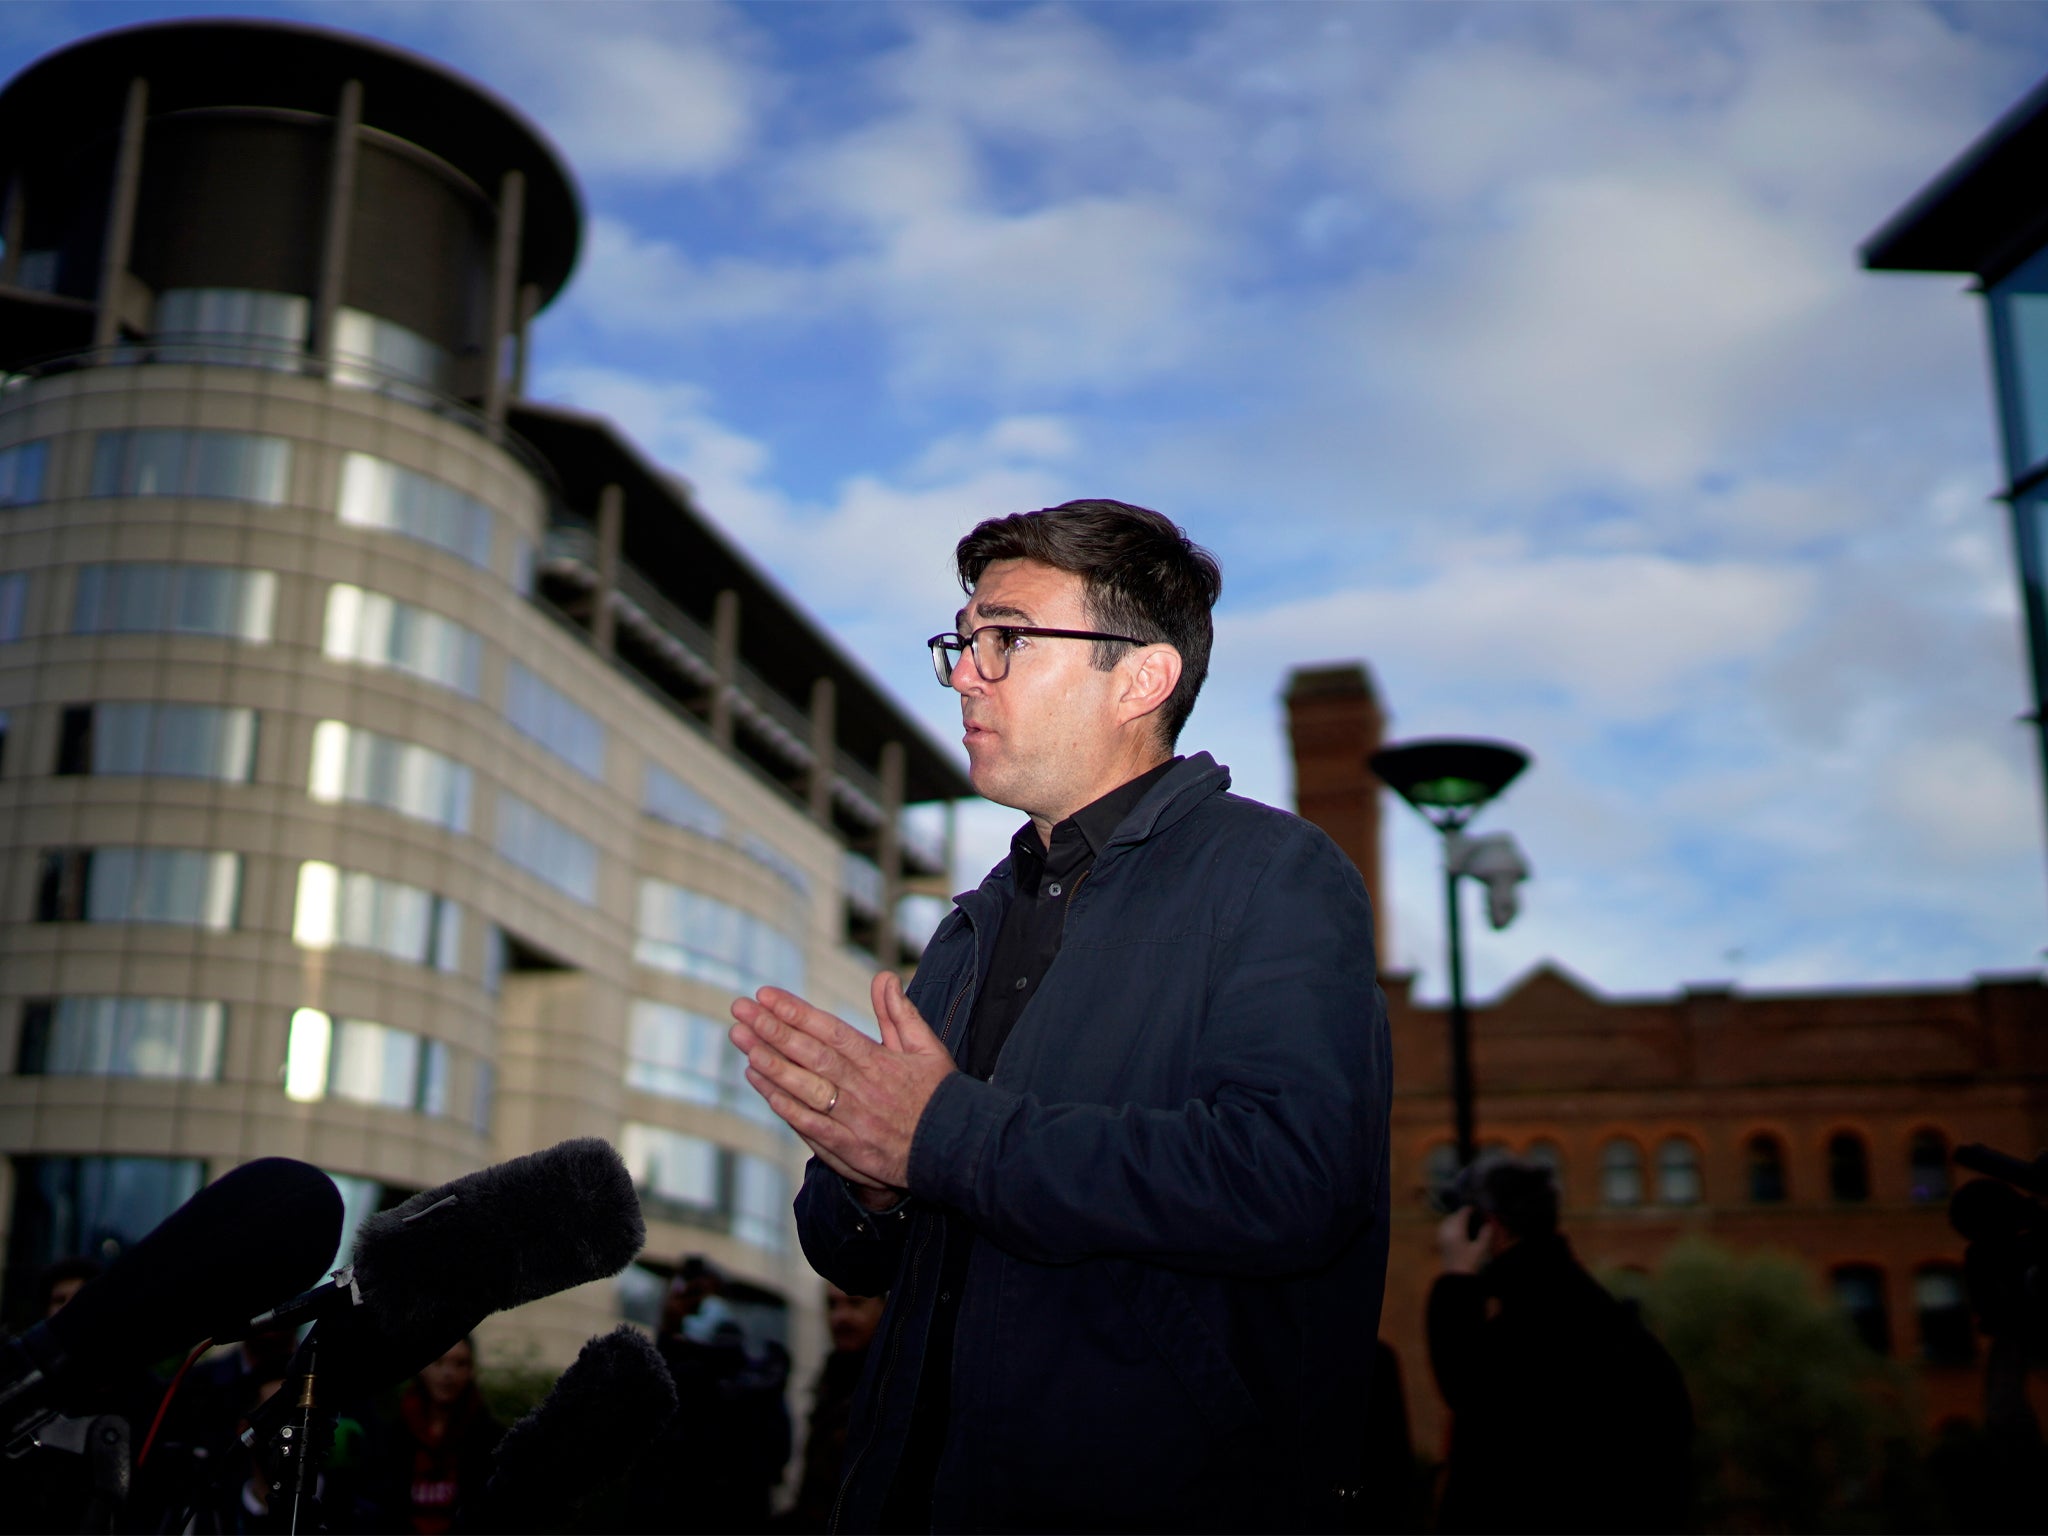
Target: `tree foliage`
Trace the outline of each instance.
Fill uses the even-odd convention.
[[[1611,1276],[1614,1290],[1633,1297],[1686,1376],[1696,1414],[1695,1458],[1700,1521],[1708,1531],[1845,1531],[1926,1527],[1931,1513],[1921,1495],[1910,1375],[1867,1347],[1840,1312],[1818,1293],[1811,1269],[1792,1257],[1770,1253],[1735,1254],[1697,1237],[1674,1244],[1654,1278]]]

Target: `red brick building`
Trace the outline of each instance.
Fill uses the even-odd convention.
[[[1731,1247],[1780,1249],[1804,1258],[1877,1348],[1919,1366],[1929,1421],[1977,1413],[1982,1344],[1970,1326],[1961,1288],[1962,1243],[1945,1220],[1954,1145],[1977,1140],[2027,1157],[2048,1144],[2048,989],[2037,972],[1930,988],[1754,994],[1697,985],[1668,996],[1610,999],[1548,962],[1472,1013],[1479,1140],[1557,1167],[1568,1235],[1590,1268],[1652,1268],[1675,1237],[1700,1231]],[[1382,1334],[1401,1356],[1418,1446],[1435,1451],[1444,1427],[1422,1336],[1423,1305],[1436,1268],[1429,1186],[1454,1161],[1445,1010],[1415,1003],[1407,975],[1385,977],[1394,1047],[1393,1240]],[[1384,716],[1362,666],[1297,671],[1287,691],[1301,812],[1332,833],[1379,890],[1379,786],[1364,764],[1384,732]]]

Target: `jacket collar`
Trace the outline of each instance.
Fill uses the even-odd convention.
[[[1145,841],[1176,824],[1210,796],[1224,792],[1230,785],[1229,769],[1217,763],[1211,754],[1203,751],[1179,760],[1121,820],[1100,854],[1098,863],[1116,858],[1122,849]],[[990,904],[1007,900],[1013,885],[1013,857],[1007,856],[993,868],[978,888],[955,896],[955,905],[974,923],[990,913]]]

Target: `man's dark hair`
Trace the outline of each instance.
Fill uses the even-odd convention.
[[[1005,559],[1031,560],[1082,578],[1087,622],[1096,629],[1175,647],[1183,662],[1179,683],[1157,716],[1164,745],[1172,749],[1206,678],[1213,636],[1211,613],[1223,583],[1218,562],[1172,521],[1156,511],[1113,500],[1090,499],[984,521],[962,538],[956,548],[956,565],[963,590],[971,594],[988,564]],[[1103,672],[1112,669],[1126,652],[1121,642],[1094,642],[1094,665]]]
[[[1484,1167],[1479,1175],[1476,1203],[1481,1211],[1497,1220],[1515,1240],[1553,1235],[1558,1228],[1559,1204],[1557,1188],[1551,1171],[1543,1165],[1503,1158]]]

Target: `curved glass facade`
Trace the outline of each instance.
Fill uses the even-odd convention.
[[[777,1125],[781,1123],[744,1078],[745,1061],[730,1045],[725,1021],[647,999],[635,999],[630,1007],[627,1082],[630,1087],[676,1101],[724,1109],[764,1124]]]
[[[177,428],[104,431],[95,437],[90,494],[97,497],[134,496],[192,496],[282,505],[288,497],[293,445],[286,438],[236,432]]]
[[[47,438],[18,444],[0,450],[0,507],[22,506],[40,501],[43,497],[49,445]]]
[[[480,692],[482,641],[474,632],[439,614],[356,586],[338,583],[330,588],[324,617],[322,650],[329,658],[400,671],[474,698]]]
[[[494,515],[487,505],[434,478],[365,453],[351,452],[343,458],[337,511],[342,523],[391,531],[444,550],[482,569],[491,567]]]
[[[42,922],[137,923],[185,925],[220,931],[236,927],[242,867],[240,854],[194,849],[117,846],[47,850],[42,856],[36,914]]]
[[[277,580],[273,572],[235,567],[192,564],[140,562],[80,566],[76,573],[72,626],[73,633],[165,633],[220,637],[261,644],[272,640]]]
[[[516,660],[506,663],[505,716],[514,728],[591,779],[603,780],[607,735],[597,718]]]
[[[22,571],[0,575],[0,644],[21,639],[25,622],[28,575]]]
[[[308,789],[311,798],[322,803],[352,802],[373,805],[459,832],[470,830],[473,772],[467,765],[420,745],[372,732],[339,720],[323,720],[314,728]]]
[[[595,903],[598,894],[599,856],[595,845],[526,801],[508,792],[500,792],[496,801],[495,847],[508,862],[575,900],[587,904]]]
[[[318,1009],[300,1008],[291,1016],[285,1076],[286,1095],[298,1102],[315,1102],[327,1097],[430,1115],[447,1114],[449,1051],[445,1043],[373,1021],[334,1017]]]
[[[153,319],[156,358],[163,362],[249,364],[273,356],[273,366],[297,369],[302,359],[310,317],[310,301],[299,295],[258,290],[223,288],[165,289],[157,298]]]
[[[803,950],[798,941],[769,922],[708,895],[660,880],[642,879],[638,897],[638,936],[633,955],[640,964],[748,994],[767,984],[802,992],[805,972]]]
[[[57,768],[58,775],[147,775],[204,778],[245,783],[252,778],[258,727],[257,713],[252,708],[174,703],[112,702],[67,707],[61,719]]]
[[[157,1079],[211,1081],[220,1076],[226,1010],[222,1002],[150,997],[69,996],[28,1000],[24,1004],[17,1071],[22,1075],[135,1077]]]
[[[324,861],[303,861],[298,871],[292,935],[298,946],[311,949],[348,948],[370,950],[396,959],[448,971],[460,968],[462,908],[451,900],[415,886],[358,871],[345,870]]]

